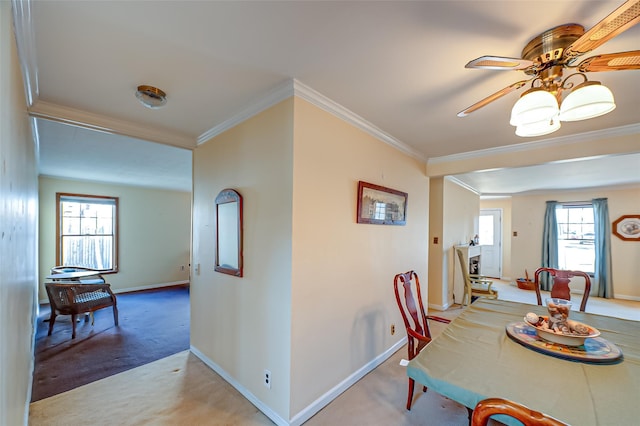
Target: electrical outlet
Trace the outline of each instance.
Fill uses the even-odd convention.
[[[390,331],[392,336],[393,335],[395,334],[395,324],[391,324]]]
[[[265,369],[264,372],[264,378],[263,380],[264,386],[268,388],[269,389],[271,389],[271,373],[269,370]]]

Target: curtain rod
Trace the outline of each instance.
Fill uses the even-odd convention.
[[[558,204],[565,205],[577,205],[575,206],[584,205],[590,205],[594,204],[590,201],[558,201]]]

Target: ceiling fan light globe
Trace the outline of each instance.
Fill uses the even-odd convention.
[[[560,129],[561,125],[560,121],[557,115],[550,119],[537,122],[520,125],[516,127],[516,135],[522,137],[533,137],[540,136],[552,133]]]
[[[552,94],[541,88],[533,88],[523,94],[513,107],[511,114],[510,125],[517,126],[549,120],[553,117],[558,114],[559,109],[556,97]]]
[[[563,101],[560,110],[560,120],[565,121],[578,121],[597,117],[613,111],[616,107],[612,92],[606,87],[595,81],[587,81],[575,87]]]

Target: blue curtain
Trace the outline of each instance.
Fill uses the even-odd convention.
[[[598,297],[609,298],[613,298],[613,287],[611,261],[611,245],[610,240],[611,228],[608,211],[608,202],[606,198],[592,199],[594,214],[595,252],[594,280],[591,294],[597,295]]]
[[[544,222],[542,246],[542,259],[541,266],[549,268],[558,268],[558,233],[556,215],[556,207],[558,203],[557,201],[547,201]],[[547,273],[541,273],[539,277],[541,289],[549,291],[551,280]]]

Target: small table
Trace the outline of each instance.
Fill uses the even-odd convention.
[[[77,271],[73,272],[57,273],[46,276],[46,279],[56,282],[58,281],[69,282],[76,282],[86,284],[93,284],[104,283],[105,281],[101,274],[96,271]]]
[[[640,322],[580,312],[571,311],[571,318],[599,329],[602,337],[622,349],[623,359],[616,364],[592,364],[561,359],[534,351],[513,341],[504,330],[509,323],[522,320],[527,311],[546,315],[546,307],[496,300],[479,299],[467,308],[446,329],[411,361],[407,368],[408,376],[438,393],[473,409],[480,400],[490,397],[504,398],[520,403],[574,425],[636,425],[640,416]]]

